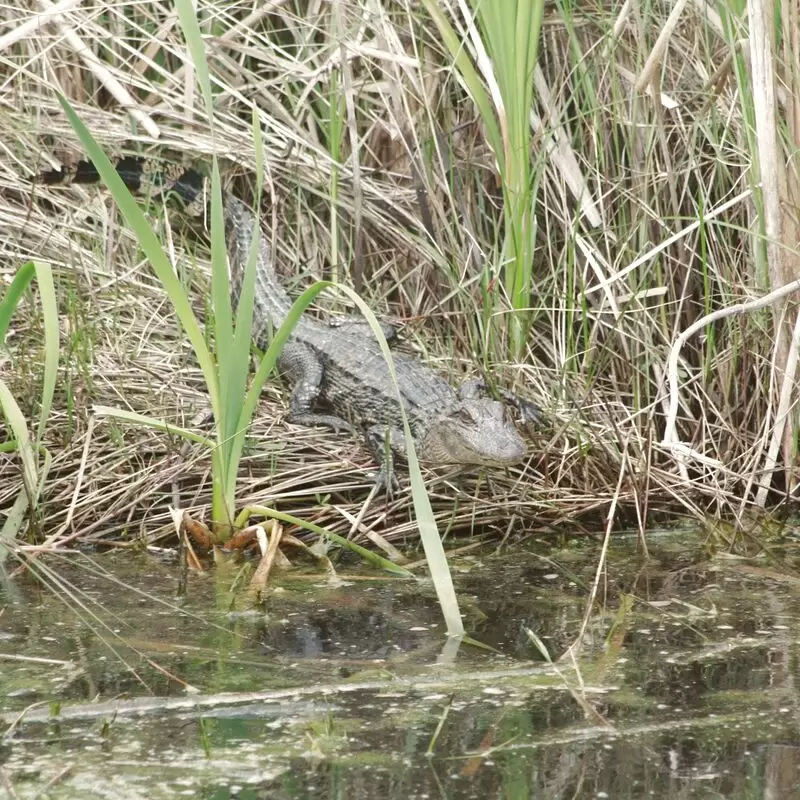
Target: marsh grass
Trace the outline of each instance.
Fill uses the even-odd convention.
[[[21,467],[21,480],[16,486],[17,494],[7,512],[0,534],[0,568],[15,547],[19,536],[27,530],[35,531],[40,501],[52,463],[52,455],[43,443],[54,395],[59,356],[57,306],[50,264],[35,261],[23,264],[10,283],[0,303],[0,349],[4,346],[9,328],[16,313],[22,313],[20,308],[23,295],[36,277],[39,304],[43,323],[42,348],[42,373],[36,387],[38,411],[30,416],[37,419],[36,431],[32,432],[27,418],[14,394],[5,381],[0,378],[0,414],[5,420],[11,435],[0,442],[0,453],[16,454]],[[0,351],[0,366],[4,357]]]
[[[489,113],[483,113],[427,4],[347,1],[333,4],[283,3],[269,8],[234,2],[203,4],[201,19],[212,77],[213,133],[201,106],[192,62],[168,4],[76,7],[56,23],[0,40],[2,132],[8,156],[0,161],[0,244],[3,281],[31,257],[52,262],[59,298],[75,297],[80,319],[92,319],[81,348],[65,358],[45,441],[54,459],[39,511],[44,527],[90,542],[173,536],[168,504],[210,509],[209,455],[199,446],[187,456],[178,438],[92,418],[94,405],[121,407],[186,428],[206,400],[202,373],[141,251],[106,195],[92,188],[41,188],[36,173],[82,155],[80,145],[55,97],[62,91],[104,149],[203,163],[217,154],[226,183],[245,193],[254,185],[253,117],[262,131],[270,232],[279,268],[294,295],[319,277],[360,285],[371,308],[405,322],[406,345],[455,383],[481,369],[492,382],[540,403],[553,420],[552,431],[532,434],[531,456],[521,469],[470,475],[429,474],[427,483],[435,521],[448,534],[598,530],[614,507],[613,527],[634,524],[644,531],[654,518],[720,514],[745,522],[751,511],[783,501],[794,480],[785,454],[769,461],[778,378],[773,310],[719,320],[685,343],[678,362],[679,440],[724,466],[691,460],[681,466],[662,442],[668,410],[666,366],[672,341],[706,313],[759,295],[776,281],[766,268],[765,233],[753,164],[758,136],[749,99],[741,15],[687,6],[673,25],[661,6],[644,6],[636,17],[628,6],[555,4],[544,12],[533,84],[528,190],[537,189],[527,232],[535,243],[524,339],[517,350],[498,334],[523,298],[504,283],[511,210],[504,194]],[[416,537],[409,493],[364,509],[371,460],[357,441],[285,424],[280,387],[268,382],[242,455],[237,504],[276,507],[362,543]],[[174,222],[172,210],[151,205],[148,213],[198,318],[208,313],[213,286],[208,248]],[[79,37],[129,94],[133,124],[93,63],[83,61],[69,35]],[[472,59],[475,42],[466,39],[464,3],[436,4]],[[3,456],[0,506],[7,509],[19,490],[19,463]],[[9,342],[11,355],[33,351],[39,325],[33,317],[19,324]],[[26,3],[12,1],[2,12],[4,38],[31,16]],[[3,376],[18,396],[23,369]],[[337,309],[353,310],[353,300],[338,297]]]
[[[535,203],[537,196],[538,171],[531,156],[531,110],[543,5],[542,0],[520,0],[516,2],[473,2],[471,7],[463,3],[449,5],[450,14],[458,21],[456,30],[436,0],[425,0],[424,7],[435,22],[457,71],[480,115],[487,141],[497,162],[502,195],[503,223],[498,229],[498,260],[502,266],[501,279],[511,306],[505,341],[511,355],[518,358],[525,352],[530,325],[530,302],[536,231]],[[484,303],[489,314],[496,313],[501,319],[505,310],[485,292]],[[483,322],[491,338],[494,319],[489,315]],[[491,273],[484,268],[483,285],[487,287]]]

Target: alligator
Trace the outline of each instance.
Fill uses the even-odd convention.
[[[365,321],[350,317],[321,321],[305,313],[296,324],[279,358],[278,369],[292,387],[288,421],[305,426],[322,426],[353,434],[360,431],[380,468],[375,479],[378,487],[390,494],[399,486],[394,472],[394,455],[406,455],[400,406],[390,370],[377,339]],[[395,352],[392,357],[399,393],[420,462],[430,465],[505,467],[521,462],[526,457],[526,447],[504,404],[490,397],[484,380],[467,380],[458,390],[417,358]],[[252,336],[256,345],[265,350],[271,334],[286,318],[292,302],[275,271],[272,253],[255,214],[241,199],[229,194],[224,201],[225,230],[234,307],[238,304],[242,279],[254,236],[258,236]],[[202,175],[194,168],[158,180],[155,185],[176,195],[185,206],[194,202],[202,185]],[[40,175],[42,183],[96,182],[97,174],[90,162],[81,162],[69,172],[56,170]],[[132,190],[140,189],[147,161],[128,157],[115,165],[121,177]],[[520,422],[545,423],[540,407],[502,390],[502,398],[517,409]],[[381,325],[388,339],[395,332],[391,326]]]

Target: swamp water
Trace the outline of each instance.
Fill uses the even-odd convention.
[[[231,611],[230,580],[223,569],[190,576],[187,600],[175,606],[176,565],[133,553],[93,556],[74,554],[42,561],[59,592],[46,591],[20,576],[0,585],[0,796],[27,798],[292,798],[358,800],[434,798],[800,798],[800,704],[797,691],[800,590],[788,547],[770,562],[705,555],[697,538],[649,537],[650,562],[638,556],[635,539],[615,539],[575,658],[564,654],[581,632],[600,549],[598,542],[583,542],[561,550],[525,548],[498,555],[487,550],[453,559],[453,571],[469,634],[489,648],[447,644],[432,587],[339,565],[339,585],[303,567],[281,574],[263,613]],[[527,631],[537,635],[555,663],[549,665]]]

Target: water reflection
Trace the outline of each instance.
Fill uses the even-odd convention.
[[[442,629],[432,591],[424,585],[382,580],[354,580],[340,586],[290,576],[262,613],[231,613],[231,601],[216,574],[193,576],[186,605],[173,604],[174,568],[145,558],[100,558],[101,567],[151,596],[138,596],[75,564],[54,564],[87,609],[80,619],[50,592],[22,579],[14,582],[14,595],[0,595],[0,691],[6,734],[0,746],[0,778],[21,797],[35,797],[50,780],[47,797],[356,798],[579,798],[706,797],[800,798],[796,686],[798,604],[791,584],[745,563],[709,559],[684,543],[666,540],[647,564],[623,544],[616,545],[577,660],[548,665],[526,632],[533,629],[557,659],[580,631],[596,556],[594,546],[476,558],[459,563],[457,585],[471,635],[495,650],[462,646],[452,667],[441,665]],[[20,722],[20,711],[38,703]]]

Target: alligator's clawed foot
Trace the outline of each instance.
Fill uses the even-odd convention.
[[[509,393],[510,396],[506,398],[518,411],[520,423],[524,425],[531,423],[539,427],[545,427],[547,424],[547,420],[541,408],[534,403],[525,400]]]
[[[374,485],[377,493],[386,495],[387,499],[391,499],[400,489],[400,484],[393,469],[384,465],[374,475]]]
[[[496,394],[507,404],[514,407],[517,411],[519,416],[519,422],[524,425],[531,423],[539,427],[546,427],[548,423],[547,417],[537,404],[523,399],[513,392],[503,389],[497,389]],[[481,378],[475,378],[464,382],[459,389],[459,397],[463,400],[476,397],[491,397],[492,395],[485,380]]]

